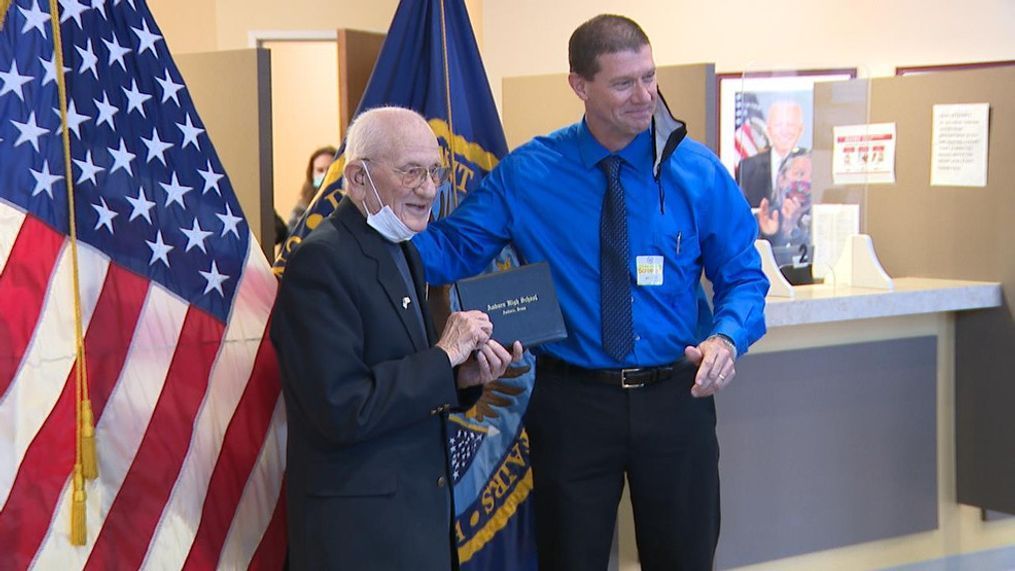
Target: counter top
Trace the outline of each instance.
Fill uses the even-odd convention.
[[[795,298],[770,297],[766,299],[766,322],[767,328],[849,320],[988,308],[1001,306],[1002,300],[1001,283],[923,278],[893,278],[894,290],[888,290],[819,284],[794,287]]]

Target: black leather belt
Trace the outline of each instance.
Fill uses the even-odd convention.
[[[538,361],[537,372],[544,371],[551,374],[566,375],[608,384],[627,389],[638,388],[670,379],[677,373],[687,370],[692,370],[690,364],[682,360],[673,365],[618,369],[590,369],[576,366],[552,357],[540,356]]]

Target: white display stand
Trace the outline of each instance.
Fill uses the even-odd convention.
[[[770,282],[768,297],[794,298],[795,294],[793,288],[780,271],[775,259],[771,244],[766,240],[755,240],[755,247],[759,254],[761,259],[763,272]]]
[[[842,251],[830,274],[825,277],[825,283],[837,285],[877,289],[894,290],[893,279],[885,272],[876,255],[871,237],[865,234],[854,234],[847,238]]]

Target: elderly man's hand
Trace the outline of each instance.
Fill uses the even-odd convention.
[[[437,341],[436,346],[442,349],[447,353],[452,366],[455,367],[465,362],[471,353],[489,340],[493,329],[493,325],[486,313],[475,310],[453,313],[449,316],[441,338]]]
[[[501,344],[491,338],[479,348],[458,370],[457,383],[458,387],[462,389],[479,384],[484,384],[502,377],[511,362],[516,362],[522,360],[523,350],[521,342],[515,341],[512,347],[514,353],[509,353]]]
[[[693,364],[698,366],[695,382],[691,389],[691,394],[695,397],[704,397],[713,395],[730,383],[735,375],[735,368],[736,348],[726,339],[717,335],[713,335],[697,346],[686,346],[685,351],[685,357]]]

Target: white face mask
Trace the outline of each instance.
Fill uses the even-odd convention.
[[[417,233],[402,222],[388,205],[384,205],[364,161],[363,167],[371,187],[379,203],[383,207],[375,214],[371,214],[364,199],[364,207],[367,212],[367,224],[376,230],[386,239],[391,242],[396,243],[407,241],[413,238]]]
[[[325,177],[324,173],[320,174],[313,177],[313,179],[312,183],[314,188],[320,188],[323,182]]]

